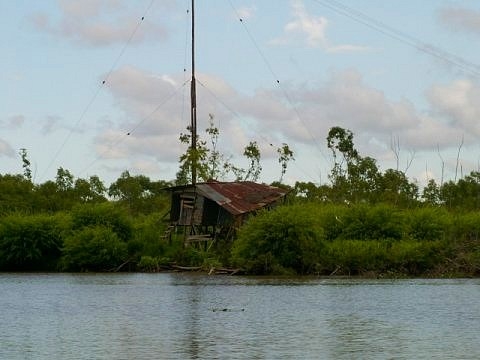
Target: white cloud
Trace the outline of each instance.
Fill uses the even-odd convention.
[[[433,86],[427,95],[436,113],[448,119],[452,126],[460,128],[468,134],[478,137],[480,134],[480,86],[467,79],[453,81],[453,82],[447,85],[439,85]]]
[[[284,26],[284,35],[271,41],[272,44],[282,45],[290,43],[300,38],[305,40],[306,44],[311,47],[324,46],[327,44],[325,33],[328,24],[328,20],[321,16],[315,17],[308,14],[302,1],[300,0],[292,0],[291,2],[293,19]]]
[[[128,1],[122,0],[85,0],[81,1],[71,0],[63,0],[59,2],[60,16],[58,20],[42,13],[35,14],[31,19],[34,25],[38,30],[79,43],[91,46],[104,46],[116,43],[124,43],[128,41],[138,43],[154,39],[165,39],[167,32],[166,28],[160,24],[150,21],[148,17],[144,20],[133,38],[131,37],[139,22],[142,15],[139,11],[133,15]],[[171,2],[165,2],[162,6],[166,6]]]
[[[328,25],[329,25],[328,19],[322,16],[314,16],[308,13],[302,0],[291,0],[292,13],[291,11],[292,20],[285,25],[283,35],[270,41],[270,45],[290,45],[293,43],[304,43],[311,48],[320,47],[330,53],[340,53],[364,51],[369,49],[368,47],[348,44],[331,44],[326,35]]]
[[[475,139],[471,135],[478,131],[477,118],[479,100],[474,96],[465,101],[464,87],[458,86],[446,91],[443,98],[455,102],[453,108],[447,103],[441,103],[437,95],[437,102],[432,102],[429,112],[420,111],[407,99],[390,99],[381,91],[365,84],[358,71],[350,70],[333,74],[329,81],[325,83],[283,86],[291,100],[286,100],[284,91],[258,91],[253,97],[241,99],[240,113],[256,120],[256,133],[265,134],[270,138],[277,139],[283,138],[291,144],[303,143],[312,146],[314,142],[321,148],[326,149],[325,139],[329,129],[334,126],[340,126],[352,130],[355,135],[355,142],[362,153],[378,159],[386,159],[386,152],[391,152],[390,143],[392,136],[399,137],[404,152],[418,151],[435,152],[437,148],[444,149],[456,148],[464,135],[470,131],[470,136],[465,135],[465,144],[473,144]],[[465,120],[455,114],[456,122],[449,118],[451,111],[463,112],[463,116],[468,116]]]
[[[275,159],[275,149],[283,142],[289,143],[294,151],[297,147],[310,148],[312,152],[327,151],[325,140],[329,129],[334,126],[340,126],[352,130],[355,135],[355,144],[362,154],[374,157],[380,161],[394,161],[390,143],[393,135],[399,138],[404,156],[416,152],[432,152],[455,149],[465,134],[465,145],[473,144],[473,135],[480,131],[475,121],[480,113],[480,90],[474,84],[464,80],[447,85],[433,87],[429,93],[431,107],[428,112],[420,111],[407,99],[390,99],[381,91],[366,84],[360,73],[354,70],[332,73],[329,80],[323,83],[294,84],[290,83],[282,84],[282,90],[259,89],[252,95],[239,94],[228,84],[221,79],[202,73],[198,74],[198,132],[203,139],[209,113],[215,114],[215,122],[220,130],[219,149],[221,153],[239,159],[245,145],[252,140],[257,141],[262,148],[262,159]],[[178,141],[179,135],[189,123],[189,84],[182,85],[183,74],[158,76],[130,67],[113,72],[107,85],[115,101],[126,115],[96,137],[97,152],[104,158],[128,161],[131,165],[140,168],[156,162],[161,166],[175,166],[181,153],[185,152],[185,146]],[[134,161],[145,161],[143,165],[135,165]]]
[[[247,20],[253,17],[257,10],[255,6],[245,7],[247,6],[243,7],[242,7],[236,10],[236,14],[235,15],[239,17],[243,20]]]
[[[124,67],[112,73],[106,85],[110,91],[116,103],[124,113],[123,117],[117,120],[114,126],[103,130],[95,140],[97,153],[102,157],[114,159],[129,159],[137,156],[150,158],[163,162],[177,162],[180,155],[185,151],[184,145],[179,143],[179,136],[181,132],[186,132],[186,128],[190,123],[190,91],[189,82],[185,82],[182,74],[160,76],[131,67]],[[227,84],[218,78],[199,73],[197,86],[198,120],[198,131],[201,137],[205,137],[204,130],[208,124],[209,113],[213,114],[223,137],[229,136],[232,141],[227,141],[225,152],[236,152],[238,145],[236,141],[244,136],[236,129],[234,134],[230,127],[233,114],[226,109],[224,104],[219,103],[215,96],[224,99],[231,99],[236,97],[234,90]]]

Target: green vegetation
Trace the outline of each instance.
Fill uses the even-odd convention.
[[[232,251],[233,260],[236,265],[246,269],[250,273],[265,274],[280,273],[336,275],[366,275],[371,274],[393,276],[411,275],[450,276],[461,274],[478,275],[480,271],[479,262],[466,265],[465,258],[473,259],[478,257],[479,239],[471,240],[469,227],[457,226],[468,221],[472,214],[467,214],[457,217],[457,222],[451,222],[450,216],[436,208],[399,209],[392,206],[382,204],[367,206],[363,204],[353,205],[296,204],[282,207],[272,211],[260,214],[243,227]],[[478,246],[470,248],[468,243],[476,242]],[[464,252],[459,254],[456,250],[460,245]]]
[[[235,242],[220,238],[209,248],[183,246],[183,234],[180,229],[166,237],[170,199],[164,188],[175,184],[165,181],[154,181],[143,175],[132,176],[127,170],[108,187],[96,175],[86,179],[76,178],[67,169],[59,168],[55,179],[41,184],[34,184],[26,149],[20,151],[23,174],[0,174],[0,271],[160,271],[174,266],[208,270],[215,268],[237,268],[248,274],[300,274],[384,276],[480,276],[480,172],[473,172],[458,180],[438,184],[432,179],[422,191],[400,171],[391,168],[381,172],[373,158],[361,156],[355,148],[351,131],[336,127],[330,130],[326,141],[334,162],[329,184],[297,183],[292,187],[280,183],[294,154],[285,143],[277,151],[281,168],[280,181],[272,184],[290,189],[289,202],[269,211],[261,211],[239,228]],[[198,147],[199,179],[217,178],[227,171],[233,172],[238,179],[256,179],[261,172],[260,155],[257,144],[252,142],[244,150],[250,166],[245,169],[233,167],[216,149],[218,133],[212,122],[206,132],[210,136],[211,148],[203,140]],[[194,155],[187,152],[181,159],[177,185],[188,182],[188,171]]]

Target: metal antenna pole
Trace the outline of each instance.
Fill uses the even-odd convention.
[[[191,90],[191,150],[192,162],[191,166],[192,184],[194,186],[196,185],[197,175],[197,156],[196,152],[197,138],[196,99],[196,90],[195,67],[195,44],[194,40],[195,30],[194,5],[194,0],[192,0],[191,4],[192,10],[191,8],[192,38],[192,67]]]

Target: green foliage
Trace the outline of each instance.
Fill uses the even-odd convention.
[[[73,189],[74,181],[74,177],[70,172],[70,171],[61,167],[57,170],[56,180],[55,182],[59,191],[64,192],[66,192]]]
[[[397,243],[393,243],[389,251],[388,265],[390,271],[416,276],[424,274],[435,269],[443,260],[442,252],[444,245],[438,241],[424,241],[420,242],[416,241],[406,240]]]
[[[319,227],[314,215],[308,206],[292,205],[294,206],[283,206],[268,212],[263,212],[252,218],[241,228],[238,239],[234,244],[232,251],[232,260],[236,265],[245,268],[249,273],[263,274],[290,271],[300,274],[309,273],[313,271],[318,261],[323,244],[323,229]]]
[[[87,202],[101,202],[106,201],[105,194],[107,190],[102,181],[96,176],[90,176],[89,180],[81,179],[76,179],[74,185],[74,190],[75,198],[79,200],[84,203]]]
[[[300,203],[280,207],[270,212],[264,212],[249,221],[241,230],[232,250],[233,262],[250,273],[260,274],[277,273],[318,273],[327,275],[332,273],[349,275],[375,273],[380,274],[404,274],[419,275],[434,271],[442,266],[448,253],[446,239],[450,232],[451,223],[448,214],[440,212],[435,208],[421,208],[408,210],[401,210],[393,206],[384,204],[372,205],[360,204],[348,206],[332,205],[316,203]],[[464,254],[471,259],[476,259],[472,252]],[[470,223],[480,219],[471,219]]]
[[[452,232],[453,238],[459,241],[480,241],[480,212],[466,212],[468,213],[453,215],[453,222],[455,226],[453,227]]]
[[[19,152],[20,155],[22,159],[23,174],[25,179],[26,180],[31,182],[32,180],[31,164],[29,160],[28,159],[28,154],[26,149],[25,148],[21,148]]]
[[[165,258],[155,257],[154,257],[146,255],[140,258],[140,260],[137,265],[137,269],[140,271],[145,272],[157,272],[161,270],[162,266],[162,265],[166,265],[165,262]]]
[[[279,155],[279,159],[278,160],[281,165],[281,175],[279,181],[281,183],[285,174],[287,170],[288,162],[292,160],[294,160],[294,155],[293,151],[289,148],[288,144],[284,143],[283,143],[281,147],[277,149],[277,154]]]
[[[0,270],[56,270],[60,260],[64,270],[101,271],[115,269],[126,262],[134,263],[141,271],[157,271],[169,263],[207,268],[233,264],[242,267],[250,273],[263,274],[278,273],[364,274],[451,275],[480,275],[480,172],[474,171],[461,179],[438,184],[432,179],[423,190],[420,199],[418,185],[408,179],[405,173],[390,169],[380,172],[375,159],[361,156],[355,148],[351,130],[333,127],[328,134],[327,145],[333,154],[334,166],[329,177],[332,184],[296,183],[288,206],[282,206],[270,212],[262,211],[240,230],[238,240],[233,243],[218,241],[207,251],[190,247],[184,248],[181,235],[173,235],[172,242],[162,239],[166,224],[160,221],[169,209],[169,194],[162,190],[172,184],[165,181],[152,181],[144,175],[133,176],[126,170],[107,190],[113,201],[107,200],[105,186],[96,175],[87,179],[75,178],[67,169],[59,168],[55,180],[33,185],[30,164],[25,148],[20,150],[23,164],[23,175],[0,175]],[[211,115],[207,136],[211,142],[199,140],[197,150],[183,158],[184,183],[188,183],[192,162],[198,162],[198,177],[203,181],[224,176],[229,170],[240,180],[257,180],[260,174],[260,151],[256,142],[250,142],[245,148],[244,155],[249,161],[249,168],[237,168],[224,158],[217,148],[219,133]],[[284,144],[277,151],[281,168],[280,182],[274,185],[288,188],[280,183],[294,153]],[[191,142],[190,135],[181,135],[184,144]]]
[[[322,260],[322,267],[323,273],[328,274],[335,272],[337,274],[353,275],[362,274],[371,271],[384,272],[388,264],[387,256],[387,243],[374,240],[367,241],[351,240],[338,240],[327,244]]]
[[[12,212],[20,212],[29,213],[33,212],[34,207],[33,190],[33,184],[20,175],[10,175],[0,175],[0,215]]]
[[[126,243],[133,238],[133,225],[129,217],[123,209],[111,203],[100,203],[98,204],[86,204],[77,206],[72,210],[71,217],[71,233],[65,240],[65,244],[63,251],[62,265],[64,270],[75,271],[105,271],[114,269],[129,259],[129,252],[134,253],[138,250],[138,246],[134,242],[130,243]]]
[[[405,174],[399,170],[388,169],[382,174],[380,174],[377,180],[378,184],[377,192],[375,202],[383,202],[406,208],[415,205],[418,199],[418,192],[419,190],[417,185],[409,181]]]
[[[433,240],[444,240],[450,230],[451,222],[451,217],[445,209],[433,207],[416,208],[414,211],[408,212],[408,218],[407,222],[408,226],[407,231],[408,236],[413,239],[418,241]]]
[[[428,182],[427,186],[424,187],[422,194],[422,198],[425,203],[431,206],[442,204],[440,199],[441,195],[440,192],[440,188],[432,178]]]
[[[76,231],[66,238],[63,250],[63,258],[62,260],[63,270],[74,271],[106,271],[113,270],[118,267],[127,260],[128,256],[127,244],[111,229],[103,225],[95,225],[82,228]]]
[[[148,177],[141,175],[133,176],[132,177],[128,171],[124,171],[118,179],[109,187],[108,192],[109,196],[113,197],[119,204],[128,208],[133,215],[146,214],[168,208],[169,200],[168,195],[164,189],[172,184],[168,182],[162,181],[153,182]]]
[[[99,204],[88,204],[80,205],[74,208],[71,215],[72,219],[72,230],[74,231],[81,230],[86,227],[102,226],[108,228],[114,233],[123,241],[127,241],[132,238],[133,230],[133,225],[127,213],[121,208],[111,203],[101,203]]]
[[[314,209],[317,219],[323,230],[326,241],[332,241],[340,237],[342,233],[345,226],[344,221],[348,208],[344,206],[333,205],[329,204],[325,205],[318,204]]]
[[[323,271],[326,274],[331,273],[349,275],[359,275],[371,273],[382,274],[398,274],[421,275],[433,270],[442,261],[441,252],[441,244],[438,242],[420,242],[408,240],[397,241],[392,243],[384,241],[372,240],[367,241],[351,240],[339,240],[327,244],[322,261]]]
[[[259,177],[262,170],[260,163],[261,154],[257,143],[256,141],[252,141],[245,147],[243,155],[251,162],[243,179],[244,180],[257,181]]]
[[[160,221],[160,213],[151,213],[153,214],[141,216],[136,218],[134,224],[134,233],[133,238],[129,243],[129,254],[137,254],[137,258],[144,255],[146,256],[157,257],[165,255],[166,249],[169,244],[167,239],[161,240],[160,235],[165,233],[166,223]]]
[[[225,177],[228,173],[232,173],[237,181],[256,181],[259,179],[262,169],[260,162],[261,158],[261,154],[259,146],[256,141],[251,141],[245,146],[243,154],[249,162],[248,168],[243,168],[231,163],[229,159],[223,154],[219,152],[217,147],[219,135],[219,130],[214,123],[214,116],[209,113],[209,127],[205,130],[211,144],[207,145],[207,141],[201,139],[198,133],[192,141],[191,126],[187,127],[187,133],[181,133],[179,139],[181,143],[188,147],[180,157],[179,162],[179,169],[176,175],[176,185],[185,185],[192,182],[192,168],[195,168],[196,175],[199,180],[205,182],[212,179],[217,180]],[[281,166],[281,172],[280,183],[287,169],[288,162],[294,159],[293,152],[285,142],[281,147],[277,149],[278,159]],[[195,148],[192,147],[194,141]]]
[[[68,224],[67,218],[60,214],[54,216],[44,215],[38,215],[26,216],[19,214],[12,214],[1,219],[0,224],[0,270],[18,271],[49,270],[55,270],[61,254],[61,249],[63,245],[63,240]]]
[[[443,184],[440,189],[440,201],[452,209],[458,209],[471,210],[480,209],[480,172],[472,171],[471,173],[458,181],[459,182],[450,181]]]
[[[363,204],[350,207],[339,220],[343,224],[341,233],[338,238],[360,240],[398,240],[402,238],[403,232],[403,222],[399,212],[391,206],[383,205],[368,206]]]

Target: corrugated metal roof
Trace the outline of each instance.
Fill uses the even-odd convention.
[[[263,184],[246,181],[244,182],[210,182],[197,184],[197,192],[203,196],[215,202],[220,206],[233,215],[238,215],[254,211],[262,208],[269,204],[273,203],[287,194],[287,190]]]

